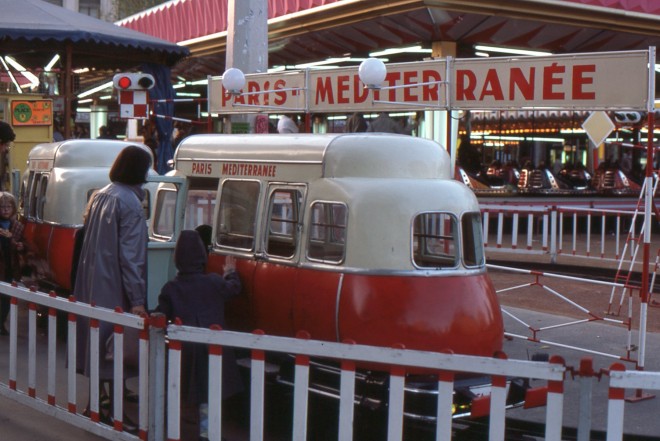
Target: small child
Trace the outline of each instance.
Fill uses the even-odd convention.
[[[159,302],[156,310],[166,315],[169,320],[180,319],[183,325],[207,328],[214,324],[225,328],[225,302],[241,292],[241,284],[238,274],[235,270],[235,259],[228,255],[224,268],[224,277],[214,273],[205,273],[207,258],[207,251],[198,231],[186,230],[181,232],[175,248],[174,258],[178,273],[175,279],[164,285],[159,296]],[[208,440],[208,347],[197,344],[184,344],[182,350],[182,396],[187,398],[188,402],[199,406],[200,440]],[[223,366],[222,399],[226,399],[242,390],[241,380],[233,351],[229,348],[223,348]]]
[[[8,192],[0,192],[0,277],[2,281],[7,282],[18,281],[21,277],[21,271],[20,256],[23,252],[25,248],[23,240],[23,224],[16,219],[17,209],[17,205],[14,196]],[[9,315],[10,301],[8,296],[2,295],[0,298],[0,335],[10,335],[4,323]]]

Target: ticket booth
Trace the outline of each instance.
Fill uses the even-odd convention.
[[[7,155],[0,155],[0,176],[2,188],[15,194],[19,193],[20,173],[25,169],[30,149],[38,144],[53,141],[53,99],[45,99],[40,95],[18,94],[2,94],[0,98],[0,120],[7,122],[11,125],[16,135],[13,145]]]

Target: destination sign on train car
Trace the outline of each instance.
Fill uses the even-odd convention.
[[[246,85],[241,94],[231,94],[223,88],[221,78],[209,78],[209,111],[213,113],[243,113],[259,111],[268,113],[301,112],[342,112],[411,109],[442,109],[489,110],[532,108],[541,109],[609,110],[618,108],[646,110],[649,102],[649,50],[601,53],[573,54],[539,57],[497,57],[485,59],[442,59],[408,63],[386,64],[387,74],[380,88],[367,89],[359,78],[358,67],[333,69],[322,68],[296,72],[246,75]]]
[[[201,177],[228,178],[250,178],[266,180],[280,180],[284,178],[302,180],[316,178],[322,176],[322,167],[319,163],[298,164],[259,162],[224,161],[218,160],[195,160],[179,159],[177,168],[187,175]]]

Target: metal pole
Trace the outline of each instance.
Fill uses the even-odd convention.
[[[268,68],[268,0],[229,0],[228,5],[226,68],[234,67],[240,69],[245,73],[266,73]],[[250,125],[248,132],[253,132],[256,115],[231,115],[231,121],[246,123]]]

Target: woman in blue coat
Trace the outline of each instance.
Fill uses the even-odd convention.
[[[241,284],[233,257],[228,255],[224,269],[224,276],[214,273],[205,273],[207,258],[207,252],[198,231],[186,230],[181,233],[176,245],[174,257],[178,273],[175,279],[164,285],[159,296],[158,311],[166,315],[169,321],[173,321],[178,318],[182,325],[208,328],[215,324],[225,328],[225,302],[239,294],[241,290]],[[189,343],[182,346],[182,373],[181,377],[182,395],[189,403],[200,405],[200,439],[207,438],[208,366],[208,349],[205,345]],[[223,375],[222,390],[223,400],[243,390],[241,380],[233,351],[229,348],[223,348]]]

